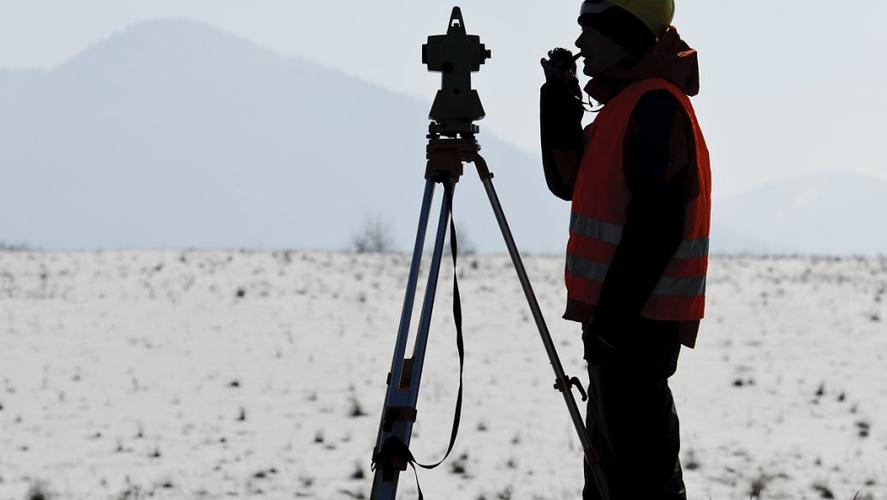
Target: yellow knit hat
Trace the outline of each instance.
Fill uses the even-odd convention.
[[[619,7],[640,19],[656,37],[662,36],[669,28],[673,19],[675,9],[674,0],[588,0],[583,3],[583,13],[590,13],[599,12],[611,6]]]

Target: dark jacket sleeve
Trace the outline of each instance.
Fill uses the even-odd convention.
[[[548,82],[542,86],[540,94],[540,123],[542,158],[546,182],[551,192],[556,196],[565,200],[571,200],[575,175],[578,170],[583,148],[583,131],[581,122],[584,110],[580,101],[573,94],[567,85],[559,82]],[[564,177],[566,172],[572,172],[572,177],[568,174]]]
[[[628,207],[622,240],[618,246],[604,283],[594,321],[604,334],[609,330],[639,317],[643,307],[682,240],[685,205],[684,188],[690,165],[672,166],[673,133],[686,117],[680,110],[678,101],[666,91],[653,91],[641,98],[633,113],[626,138],[624,169],[632,197]]]

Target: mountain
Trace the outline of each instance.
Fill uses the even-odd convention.
[[[95,45],[73,59],[49,71],[0,72],[0,241],[25,243],[47,249],[146,248],[271,248],[338,249],[347,247],[355,233],[375,217],[390,225],[399,249],[411,248],[424,184],[426,130],[431,96],[425,101],[398,94],[301,59],[287,58],[211,27],[190,21],[164,20],[137,24]],[[496,185],[520,247],[530,251],[558,251],[565,241],[568,207],[547,193],[539,159],[510,147],[490,134],[481,121],[483,152],[496,176]],[[504,250],[487,200],[474,172],[468,168],[457,190],[455,209],[457,222],[472,245],[481,250]],[[415,71],[426,71],[417,59]]]
[[[887,231],[884,231],[887,214],[887,181],[871,176],[845,171],[837,171],[796,178],[766,185],[743,194],[715,203],[713,209],[712,250],[724,253],[750,252],[755,253],[849,254],[887,254]]]
[[[411,249],[423,189],[427,119],[430,102],[395,93],[302,59],[286,57],[203,24],[176,19],[140,23],[108,38],[60,66],[47,71],[0,71],[0,243],[24,243],[46,249],[238,248],[342,249],[349,246],[353,236],[375,218],[390,226],[398,249]],[[887,253],[887,233],[882,219],[887,212],[887,182],[843,171],[775,183],[714,204],[712,250],[724,253]],[[518,151],[499,140],[480,122],[482,151],[495,175],[496,186],[519,247],[526,252],[561,253],[566,239],[569,205],[548,194],[538,157]],[[497,225],[476,175],[469,165],[457,188],[455,214],[466,244],[482,251],[504,251]],[[426,71],[417,59],[414,71]]]

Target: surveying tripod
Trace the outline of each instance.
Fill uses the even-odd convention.
[[[440,462],[429,466],[418,463],[409,450],[412,428],[417,416],[416,408],[447,226],[450,226],[451,249],[455,265],[457,252],[455,226],[452,221],[452,203],[456,184],[463,174],[463,163],[474,163],[487,194],[556,377],[554,388],[562,393],[582,445],[585,459],[590,468],[603,500],[609,500],[603,474],[572,392],[573,385],[577,387],[585,401],[586,395],[578,378],[565,375],[492,182],[493,176],[480,152],[480,147],[475,136],[480,130],[473,122],[485,116],[477,91],[471,88],[471,75],[492,55],[477,35],[467,35],[460,7],[453,7],[446,35],[431,36],[422,48],[422,57],[429,70],[442,73],[442,85],[432,106],[426,154],[425,188],[405,296],[380,424],[372,460],[375,473],[371,500],[395,500],[399,473],[409,467],[434,468],[442,463],[452,451],[458,431],[462,400],[462,369],[464,361],[461,322],[461,309],[457,282],[454,277],[454,313],[460,362],[460,383],[453,426],[447,452]],[[420,265],[431,211],[432,198],[437,184],[443,184],[445,195],[441,206],[428,276],[412,356],[405,357]]]
[[[428,137],[426,182],[400,323],[374,455],[375,472],[371,500],[395,499],[399,473],[415,462],[408,450],[413,426],[417,415],[416,407],[438,278],[447,226],[450,221],[453,188],[462,174],[462,162],[473,162],[487,194],[556,377],[555,388],[562,393],[583,448],[585,459],[592,469],[603,499],[609,499],[596,452],[592,445],[572,392],[572,386],[578,387],[585,400],[586,396],[578,377],[569,378],[565,373],[546,325],[492,182],[493,175],[479,152],[480,147],[472,133],[459,138],[442,138],[433,134]],[[435,187],[439,183],[443,183],[447,194],[442,202],[427,282],[412,357],[406,359],[405,354],[420,265]],[[450,445],[451,450],[458,424],[456,421]],[[461,386],[457,409],[461,405]],[[461,337],[459,345],[461,355]]]

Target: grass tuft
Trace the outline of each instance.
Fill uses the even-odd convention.
[[[45,481],[39,480],[30,485],[25,497],[26,500],[50,500],[54,497],[50,492],[49,485]]]

